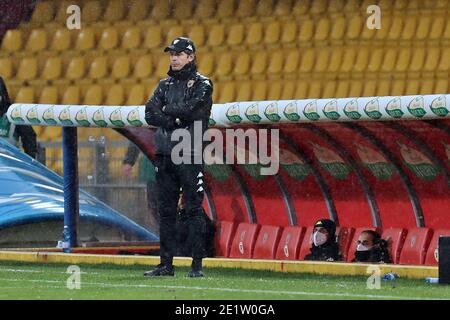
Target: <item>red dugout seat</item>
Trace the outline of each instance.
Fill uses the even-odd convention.
[[[216,223],[215,244],[216,256],[229,257],[231,247],[234,234],[235,233],[236,225],[234,222],[224,221],[220,221]]]
[[[424,264],[427,250],[429,244],[431,239],[432,233],[431,229],[425,228],[411,228],[408,232],[400,257],[400,264],[416,265],[420,265]]]
[[[236,231],[232,245],[230,255],[231,258],[251,258],[259,229],[260,229],[260,225],[254,224],[244,223],[240,223]]]
[[[407,230],[402,228],[389,228],[384,230],[382,234],[382,239],[386,240],[388,243],[389,252],[391,259],[393,263],[398,264],[400,259],[400,255],[402,248],[404,244],[407,233]]]
[[[356,229],[352,237],[350,238],[352,239],[348,250],[347,259],[343,261],[351,262],[355,257],[355,253],[357,245],[357,241],[361,233],[365,230],[370,230],[379,232],[378,231],[378,229],[374,227],[361,227]]]
[[[310,253],[310,250],[312,246],[313,240],[312,238],[313,226],[311,226],[307,228],[302,241],[300,248],[298,259],[300,260],[304,260],[305,256]]]
[[[444,236],[450,236],[450,229],[437,229],[434,233],[433,237],[432,238],[428,249],[427,252],[425,263],[427,265],[437,265],[438,263],[438,249],[439,237]]]
[[[277,247],[282,233],[282,227],[278,226],[261,226],[255,245],[252,257],[256,259],[274,259],[276,254]]]
[[[342,261],[347,261],[347,257],[349,250],[350,245],[353,238],[354,230],[353,228],[341,227],[337,227],[336,229],[336,233],[338,237],[338,241],[342,258]]]
[[[298,258],[300,248],[305,232],[305,227],[285,227],[282,233],[279,243],[275,258],[278,260],[297,260]]]

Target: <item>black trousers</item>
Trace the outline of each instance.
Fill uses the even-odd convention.
[[[189,217],[189,236],[193,238],[191,239],[192,247],[192,257],[199,260],[205,256],[203,236],[206,226],[203,216],[203,210],[202,205],[204,194],[204,187],[203,164],[183,164],[175,165],[171,160],[170,156],[157,155],[155,160],[157,191],[157,204],[160,221],[160,253],[161,263],[166,264],[172,264],[176,249],[176,235],[175,237],[176,226],[177,204],[179,199],[180,189],[182,187],[185,204],[185,209]]]

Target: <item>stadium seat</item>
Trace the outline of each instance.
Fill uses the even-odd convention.
[[[346,31],[346,38],[350,40],[355,40],[359,39],[361,32],[361,31],[364,27],[363,19],[362,17],[357,15],[358,16],[354,16],[349,20],[349,24],[348,27]]]
[[[80,103],[80,90],[78,86],[68,86],[63,93],[61,101],[62,104],[75,104],[75,105]]]
[[[323,13],[327,10],[327,0],[313,0],[315,1],[311,1],[311,6],[309,12],[313,15],[319,15]]]
[[[337,84],[336,81],[327,81],[324,86],[323,92],[321,96],[321,97],[326,98],[334,98],[335,96]]]
[[[336,98],[345,98],[349,97],[348,92],[349,92],[350,82],[347,80],[342,80],[337,83],[337,87],[335,95]]]
[[[244,18],[248,17],[253,16],[254,13],[256,8],[256,0],[240,0],[237,5],[236,15],[240,18]]]
[[[277,80],[275,81],[271,81],[271,82],[267,89],[267,93],[266,100],[278,100],[282,99],[283,85],[284,85],[283,81]]]
[[[101,34],[100,39],[98,44],[98,48],[104,50],[109,50],[117,48],[119,40],[119,36],[117,28],[111,27],[104,29],[102,33]]]
[[[79,32],[76,38],[75,43],[75,49],[81,51],[85,51],[93,49],[95,44],[95,39],[94,30],[91,28],[82,28]]]
[[[298,259],[301,260],[305,260],[305,256],[309,254],[313,243],[312,234],[313,236],[313,226],[308,226],[310,227],[307,227],[302,240],[299,251],[298,255]]]
[[[401,251],[399,263],[401,264],[414,265],[420,265],[424,264],[427,251],[431,239],[432,233],[431,229],[425,228],[410,228],[408,232],[402,251]]]
[[[315,62],[315,53],[314,49],[306,49],[302,54],[301,61],[299,64],[299,70],[298,70],[300,74],[307,73],[311,72]]]
[[[0,74],[5,80],[10,79],[13,75],[13,68],[11,58],[7,57],[3,58],[0,58]]]
[[[319,51],[316,57],[318,57],[317,58],[314,64],[314,71],[317,72],[323,72],[327,71],[330,59],[330,51],[328,48],[324,48],[320,50]]]
[[[282,26],[282,31],[280,41],[282,45],[286,45],[295,44],[297,37],[297,29],[298,31],[297,23],[294,21],[286,21]]]
[[[25,50],[34,53],[39,51],[44,50],[47,48],[47,34],[45,30],[43,29],[33,29],[30,34],[27,41],[25,48]]]
[[[157,1],[153,1],[153,6],[150,12],[150,17],[148,18],[153,19],[159,21],[163,20],[169,16],[170,12],[170,2],[165,0],[155,0]]]
[[[187,19],[191,17],[193,12],[193,1],[191,0],[174,0],[172,4],[173,8],[173,10],[172,14],[174,18],[179,20],[183,20]]]
[[[423,68],[424,73],[425,72],[434,72],[436,69],[439,61],[440,55],[440,49],[437,47],[431,47],[427,49],[427,52]]]
[[[402,33],[403,25],[403,19],[404,18],[395,16],[390,21],[389,31],[387,37],[387,39],[391,41],[395,41],[399,40]]]
[[[419,20],[417,28],[416,33],[415,39],[422,41],[428,39],[430,31],[431,23],[432,22],[431,17],[427,16],[422,16]]]
[[[70,80],[75,80],[82,79],[85,73],[85,62],[83,58],[81,57],[73,57],[75,58],[71,59],[68,65],[66,70],[65,77]]]
[[[377,73],[380,69],[383,60],[383,56],[384,52],[382,48],[375,48],[372,53],[368,64],[367,71],[372,74]]]
[[[54,5],[53,1],[40,1],[38,2],[37,2],[32,15],[30,22],[38,25],[48,23],[52,21],[54,17],[55,11]]]
[[[149,78],[151,74],[153,69],[152,60],[150,55],[146,55],[139,57],[134,66],[133,78],[137,79],[144,79]]]
[[[305,232],[305,227],[289,226],[284,228],[279,242],[275,257],[275,259],[280,260],[297,260],[298,258],[299,251]]]
[[[215,250],[216,256],[223,257],[229,257],[231,247],[236,229],[237,225],[233,222],[225,221],[218,221],[216,225],[215,242]]]
[[[263,41],[265,45],[274,45],[278,44],[280,37],[281,29],[280,22],[276,21],[274,21],[270,23],[265,27],[264,40],[265,41]]]
[[[233,16],[235,11],[235,1],[233,0],[225,0],[217,2],[217,18],[222,19],[224,19],[229,18]]]
[[[166,43],[168,43],[172,41],[174,39],[181,36],[185,36],[183,27],[179,25],[173,25],[175,26],[171,26],[167,31],[166,39]]]
[[[319,19],[319,20],[316,26],[315,31],[314,38],[313,38],[315,42],[322,42],[326,40],[328,38],[330,30],[330,19],[327,17],[326,17]],[[332,27],[335,28],[335,26]]]
[[[261,226],[257,224],[241,223],[238,226],[234,236],[230,253],[230,258],[246,258],[248,259],[252,257],[254,247],[256,240],[260,227]]]
[[[143,20],[147,17],[149,9],[150,3],[146,0],[134,0],[136,1],[132,1],[129,5],[130,5],[126,19],[126,20],[135,22],[138,21]]]
[[[280,76],[283,70],[284,62],[284,52],[281,50],[276,50],[276,51],[269,55],[270,61],[267,68],[267,74],[270,76]]]
[[[439,238],[442,236],[450,236],[450,229],[438,229],[436,230],[435,230],[428,249],[427,252],[425,263],[425,265],[429,265],[434,266],[438,264],[439,258],[438,250]]]
[[[123,86],[119,84],[114,84],[116,85],[112,85],[106,93],[106,98],[104,104],[106,105],[119,106],[123,104],[125,95],[124,87]]]
[[[395,67],[395,71],[400,72],[404,72],[408,70],[410,64],[411,58],[411,49],[409,48],[402,48],[399,53],[399,54],[396,66]]]
[[[233,75],[236,76],[247,76],[249,71],[250,65],[250,56],[249,52],[241,52],[236,58],[233,70]]]
[[[338,240],[340,251],[342,257],[342,261],[347,261],[347,257],[349,253],[349,249],[352,241],[355,230],[353,228],[347,227],[337,227],[336,229],[336,233]]]
[[[253,82],[253,88],[251,98],[252,101],[262,101],[267,100],[267,97],[268,85],[267,81],[263,80],[264,81],[257,81]]]
[[[420,48],[415,48],[413,54],[411,61],[411,64],[408,71],[411,72],[417,72],[421,71],[425,60],[425,48],[421,47],[423,48],[418,47]]]
[[[209,77],[213,74],[215,66],[214,65],[214,57],[215,55],[211,53],[209,53],[202,55],[200,59],[199,57],[198,69],[199,67],[199,72]]]
[[[268,56],[266,51],[261,51],[254,54],[253,59],[252,65],[250,69],[250,75],[255,76],[262,75],[264,74],[267,67],[267,64]]]
[[[281,17],[290,15],[292,11],[292,1],[277,1],[274,8],[273,13],[276,16],[281,16]]]
[[[310,87],[310,83],[304,80],[298,80],[296,84],[296,85],[293,98],[296,99],[303,99],[308,97],[309,87]]]
[[[141,43],[141,38],[140,29],[137,27],[130,27],[125,30],[125,31],[122,37],[121,43],[121,47],[124,49],[135,49],[139,47]]]
[[[50,86],[48,87],[44,87],[41,92],[40,95],[38,102],[40,104],[56,104],[59,102],[58,99],[58,88],[54,86]]]
[[[153,25],[155,26],[149,26],[146,30],[145,34],[144,47],[148,49],[152,49],[159,48],[162,42],[162,30],[161,26],[157,25]]]
[[[227,36],[226,44],[231,47],[236,46],[238,46],[242,44],[244,40],[244,36],[245,28],[243,24],[241,23],[236,23],[238,24],[233,24],[230,26],[228,31]]]
[[[105,78],[108,72],[107,59],[105,56],[99,56],[94,59],[91,64],[89,69],[88,76],[91,80],[92,79],[96,80]]]
[[[401,40],[405,41],[409,41],[413,39],[416,33],[417,25],[417,18],[414,16],[412,15],[407,17],[405,22],[404,25],[401,36]]]
[[[330,39],[335,42],[338,41],[342,41],[344,37],[346,29],[345,30],[346,24],[346,20],[343,16],[339,16],[331,22],[331,28],[329,36]]]
[[[61,28],[56,30],[52,39],[52,41],[50,45],[50,49],[56,51],[62,52],[65,51],[71,47],[71,39],[70,32],[71,31],[66,28]]]
[[[295,1],[292,9],[292,13],[297,16],[305,15],[309,12],[311,0],[307,0],[303,1]]]
[[[382,234],[382,238],[388,242],[388,246],[391,259],[393,263],[398,264],[400,259],[400,254],[407,234],[407,230],[402,228],[389,228],[384,230]]]
[[[84,22],[90,23],[97,22],[100,18],[103,12],[103,8],[101,2],[97,0],[94,0],[86,2],[82,8],[81,12],[83,19]]]
[[[206,45],[209,47],[223,46],[225,39],[225,26],[222,24],[217,24],[212,26],[208,33],[208,37]]]
[[[432,41],[435,41],[440,39],[443,33],[445,26],[445,20],[444,16],[436,16],[438,17],[433,17],[433,19],[429,35],[428,39]]]
[[[332,50],[329,63],[327,69],[327,74],[332,75],[338,72],[340,69],[342,62],[343,56],[343,52],[342,48],[338,47],[337,47]]]
[[[377,231],[377,228],[371,227],[361,227],[354,230],[353,236],[351,240],[348,252],[346,261],[349,262],[351,262],[355,257],[355,253],[357,245],[357,241],[362,231],[367,230]]]
[[[38,63],[36,58],[32,57],[28,58],[24,58],[20,61],[16,76],[18,80],[26,81],[31,80],[36,78],[38,69]]]
[[[376,95],[379,96],[389,96],[392,84],[392,83],[391,79],[380,79],[377,86]]]
[[[216,5],[215,3],[210,1],[211,0],[199,0],[196,5],[195,10],[194,16],[199,18],[200,19],[206,19],[210,18],[214,15],[215,11],[215,7]]]
[[[126,105],[143,105],[145,102],[146,98],[145,93],[145,89],[143,85],[133,85],[129,90],[129,92],[127,98]]]
[[[62,69],[62,61],[60,57],[49,57],[46,61],[44,65],[42,73],[41,78],[45,80],[55,80],[60,78],[61,77]]]
[[[256,15],[260,17],[267,17],[272,15],[274,2],[273,0],[259,0],[256,5]]]
[[[307,20],[300,21],[298,37],[298,42],[299,40],[301,44],[302,43],[310,42],[313,36],[314,32],[314,22],[309,19]]]
[[[14,102],[17,103],[32,103],[36,102],[34,100],[35,91],[34,87],[28,87],[22,86],[17,93],[17,94],[14,99]]]
[[[448,87],[448,80],[446,79],[437,79],[435,86],[435,90],[434,88],[435,94],[443,94],[447,93]]]
[[[271,226],[263,225],[261,227],[256,240],[252,258],[257,259],[274,259],[276,254],[277,247],[282,233],[282,227],[278,226]]]
[[[251,47],[256,46],[261,44],[263,39],[263,26],[261,22],[253,22],[248,25],[247,32],[247,36],[245,40],[245,44]]]
[[[125,11],[125,4],[124,0],[117,0],[113,1],[108,1],[105,11],[103,15],[102,19],[108,22],[115,22],[120,20],[123,19]]]
[[[83,100],[83,104],[86,105],[102,105],[103,101],[103,91],[102,86],[98,85],[93,85],[88,87],[84,96]]]
[[[220,91],[216,90],[219,94],[218,102],[221,103],[225,103],[235,101],[235,94],[236,90],[235,83],[232,81],[228,81],[230,82],[226,82],[222,83],[221,89]]]
[[[198,24],[191,27],[188,33],[188,37],[193,40],[193,41],[197,47],[203,47],[205,40],[206,35],[205,34],[205,29],[204,25],[200,24]]]
[[[1,51],[5,51],[9,53],[16,52],[17,52],[22,49],[22,34],[21,30],[18,30],[10,29],[4,35],[2,40]]]
[[[130,60],[129,56],[121,56],[114,60],[111,71],[111,77],[115,78],[116,79],[121,79],[125,78],[129,75],[130,71]]]

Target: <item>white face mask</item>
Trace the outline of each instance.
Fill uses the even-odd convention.
[[[316,231],[313,235],[313,242],[315,246],[319,246],[324,244],[327,240],[327,236],[324,234],[320,232]]]
[[[360,251],[368,251],[369,249],[368,247],[363,245],[364,244],[358,244],[357,249],[355,250]]]

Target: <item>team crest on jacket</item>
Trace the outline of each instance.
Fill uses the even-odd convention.
[[[195,82],[195,80],[189,80],[187,83],[187,87],[189,88],[193,86]]]

